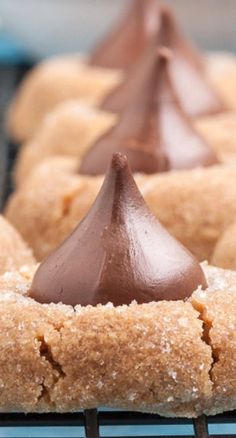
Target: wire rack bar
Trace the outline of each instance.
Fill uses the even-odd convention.
[[[4,413],[0,413],[0,422],[3,427],[23,427],[28,426],[32,427],[37,426],[43,427],[52,425],[57,426],[83,426],[84,422],[84,415],[82,411],[77,413],[59,414],[55,413],[41,414]],[[157,415],[145,414],[125,411],[100,411],[98,414],[98,421],[101,426],[137,426],[150,425],[148,426],[157,425],[161,426],[176,425],[191,425],[193,420],[182,418],[165,418]],[[207,418],[208,424],[231,424],[236,422],[236,412],[232,412],[215,416],[211,416]]]
[[[100,434],[99,433],[99,422],[98,413],[96,409],[90,409],[84,411],[84,420],[85,434],[86,438],[99,438]]]
[[[208,438],[209,438],[207,418],[203,415],[203,416],[193,420],[194,431],[195,437]]]

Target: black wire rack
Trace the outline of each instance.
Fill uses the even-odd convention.
[[[192,434],[185,437],[206,438],[229,438],[236,437],[236,427],[234,435],[209,435],[209,425],[236,424],[236,411],[219,415],[212,417],[207,417],[203,416],[197,419],[176,419],[164,418],[157,415],[145,414],[123,411],[115,411],[90,409],[79,413],[57,414],[53,413],[45,414],[0,413],[0,433],[2,428],[17,427],[68,427],[68,438],[70,437],[69,427],[83,427],[85,438],[101,438],[100,429],[104,426],[116,427],[129,426],[154,426],[154,435],[139,436],[139,438],[157,437],[162,438],[158,433],[159,426],[186,426],[192,425]],[[27,64],[19,66],[0,66],[0,169],[0,207],[3,208],[4,204],[12,189],[11,180],[11,171],[17,152],[17,147],[7,141],[4,131],[4,122],[7,106],[16,86],[29,68]],[[165,435],[165,438],[172,438],[178,434],[174,434],[170,436]],[[130,435],[122,435],[132,437]]]
[[[184,437],[187,438],[193,437],[197,438],[214,438],[218,437],[231,438],[236,435],[209,435],[208,428],[209,424],[235,423],[235,413],[231,413],[226,415],[220,415],[213,417],[208,417],[203,416],[193,420],[187,419],[176,419],[164,418],[157,415],[145,414],[122,411],[107,411],[99,412],[95,409],[90,409],[83,412],[68,414],[29,414],[25,415],[16,413],[0,414],[0,427],[52,427],[64,426],[71,427],[75,426],[84,428],[85,438],[101,438],[99,429],[103,426],[117,427],[128,426],[157,426],[157,434],[159,426],[178,426],[193,425],[193,434]],[[165,438],[160,435],[156,434],[155,435],[139,436],[139,438]],[[164,436],[167,438],[172,438],[177,435]],[[129,434],[129,438],[136,438],[131,436]]]

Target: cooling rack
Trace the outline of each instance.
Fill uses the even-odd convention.
[[[83,427],[85,438],[103,438],[100,429],[104,426],[110,426],[110,428],[117,426],[136,426],[136,430],[140,426],[156,426],[155,434],[139,436],[139,438],[157,437],[162,438],[158,433],[158,426],[180,426],[193,425],[193,434],[185,437],[188,438],[192,437],[199,438],[229,438],[236,437],[236,430],[234,435],[209,435],[209,425],[236,424],[236,412],[226,413],[212,417],[207,417],[203,416],[197,419],[192,420],[188,419],[176,419],[164,418],[157,415],[145,414],[123,411],[97,411],[95,408],[81,412],[68,414],[35,414],[7,413],[0,413],[0,432],[10,427],[55,427],[59,426],[68,427],[68,438],[70,437],[69,429],[74,426]],[[18,66],[0,66],[0,155],[0,206],[2,208],[12,189],[11,180],[11,172],[17,151],[17,147],[7,141],[3,127],[7,106],[16,86],[30,66],[25,64]],[[173,434],[168,436],[165,434],[165,438],[172,438],[178,435]],[[129,435],[122,435],[122,437],[136,438]]]

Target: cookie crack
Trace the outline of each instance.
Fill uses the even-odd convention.
[[[40,356],[45,358],[46,361],[50,364],[52,369],[58,373],[58,377],[57,379],[58,381],[61,377],[65,377],[65,374],[60,363],[54,359],[51,349],[50,345],[45,341],[45,337],[43,336],[39,338],[38,339],[40,343],[40,349],[39,347]]]
[[[45,378],[44,378],[42,383],[41,384],[41,392],[39,396],[38,395],[37,404],[38,404],[43,400],[45,402],[49,405],[51,406],[55,406],[55,403],[51,400],[50,391],[49,389],[45,383]]]
[[[48,344],[46,340],[44,335],[40,335],[37,339],[39,343],[39,351],[40,357],[44,359],[50,366],[50,367],[53,372],[53,383],[49,385],[46,382],[46,377],[44,377],[41,386],[41,392],[38,398],[38,403],[43,400],[44,401],[52,406],[56,406],[54,402],[51,398],[51,393],[58,382],[58,381],[66,376],[61,365],[53,356],[50,344]],[[60,328],[55,330],[60,333]]]
[[[205,308],[203,304],[200,303],[195,301],[191,301],[191,303],[193,307],[199,314],[198,318],[202,323],[202,334],[201,338],[204,343],[210,347],[211,351],[211,355],[212,359],[211,366],[208,372],[210,381],[211,381],[212,385],[213,388],[214,386],[213,370],[216,364],[219,360],[220,353],[220,349],[214,347],[214,346],[211,339],[210,333],[213,326],[213,322],[207,317],[207,313]]]

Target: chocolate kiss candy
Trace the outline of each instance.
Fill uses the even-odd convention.
[[[183,112],[173,89],[168,66],[171,52],[166,48],[150,50],[143,68],[143,77],[131,102],[121,114],[118,123],[112,128],[95,143],[83,158],[80,168],[80,173],[93,175],[104,174],[113,153],[117,152],[126,153],[133,172],[143,172],[148,174],[176,169],[184,169],[211,165],[217,163],[216,156],[203,139],[193,128],[191,122]]]
[[[160,8],[158,0],[133,0],[126,14],[117,25],[103,41],[99,45],[93,52],[90,57],[90,64],[107,68],[122,69],[126,70],[136,63],[149,44],[150,40],[155,33],[160,24],[159,21],[159,8]]]
[[[152,39],[150,43],[151,47],[164,46],[172,50],[173,54],[168,65],[169,73],[172,87],[176,95],[183,110],[191,117],[196,117],[219,112],[226,110],[216,93],[207,80],[203,60],[197,51],[183,36],[178,28],[172,13],[167,7],[162,6],[160,10],[160,21],[161,23],[156,31],[156,35]],[[108,95],[100,105],[102,109],[115,112],[120,112],[129,105],[137,92],[145,74],[148,76],[148,71],[145,65],[147,57],[145,53],[140,61],[130,72],[125,82],[118,87]]]
[[[172,13],[168,7],[163,5],[161,15],[161,23],[159,40],[159,44],[167,47],[172,50],[174,55],[171,60],[169,66],[173,87],[184,111],[191,117],[197,117],[224,111],[225,107],[214,89],[208,82],[203,62],[197,50],[184,38],[179,29]]]
[[[41,264],[36,273],[31,288],[31,297],[42,303],[59,302],[72,305],[95,305],[99,303],[104,304],[111,302],[116,306],[130,303],[134,300],[140,303],[163,300],[177,300],[189,297],[198,286],[207,287],[206,281],[202,270],[196,259],[178,242],[166,231],[149,210],[136,185],[130,171],[126,157],[120,154],[115,154],[113,158],[102,187],[91,209],[83,220],[66,240]]]

